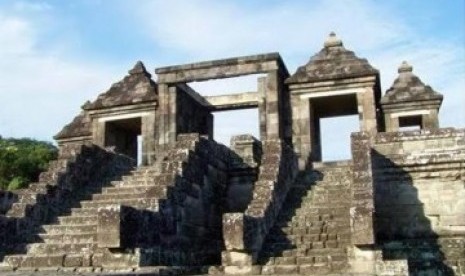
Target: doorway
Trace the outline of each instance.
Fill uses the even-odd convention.
[[[142,146],[141,145],[142,141],[141,136],[141,120],[140,116],[135,118],[131,118],[109,121],[105,122],[105,142],[104,146],[113,148],[115,152],[123,154],[135,160],[140,164],[141,157],[140,155]]]

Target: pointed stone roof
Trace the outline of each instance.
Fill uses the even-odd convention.
[[[346,78],[378,75],[378,70],[371,66],[366,59],[357,57],[354,52],[346,49],[343,45],[342,41],[336,37],[335,33],[332,32],[324,43],[324,48],[318,53],[310,58],[308,63],[298,68],[295,74],[294,74],[285,81],[289,84],[340,79]]]
[[[75,137],[89,136],[92,134],[90,128],[90,120],[88,116],[87,117],[83,111],[79,115],[74,118],[72,122],[66,125],[59,133],[54,136],[55,137],[53,138],[58,140],[63,139]]]
[[[392,86],[387,90],[385,95],[381,98],[381,104],[390,104],[410,102],[429,101],[439,101],[439,105],[442,102],[443,96],[432,89],[429,85],[425,85],[413,72],[413,67],[404,60],[398,69],[399,76],[395,80]]]
[[[109,90],[99,95],[95,102],[87,103],[83,106],[83,109],[88,110],[99,109],[125,105],[156,101],[157,97],[157,84],[152,80],[150,75],[141,61],[138,61],[132,69],[128,71],[129,73],[124,79],[112,85]]]

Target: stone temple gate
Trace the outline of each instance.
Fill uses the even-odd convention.
[[[39,181],[20,191],[0,191],[0,271],[6,275],[20,275],[24,271],[71,273],[139,275],[308,275],[465,275],[465,129],[440,128],[438,116],[443,97],[414,74],[412,66],[404,62],[400,65],[398,77],[383,96],[380,85],[380,72],[367,61],[345,47],[332,32],[318,53],[291,75],[278,53],[272,53],[157,68],[155,81],[140,61],[124,77],[95,99],[84,104],[80,113],[55,136],[60,149],[59,156],[40,177]],[[359,131],[351,135],[351,160],[321,163],[321,119],[346,115],[359,115]],[[232,137],[229,148],[213,140],[213,112],[258,108],[259,137],[243,134]],[[191,82],[243,76],[259,73],[256,91],[226,95],[202,96],[189,86]]]

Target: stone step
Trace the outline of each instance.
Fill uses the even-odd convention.
[[[102,194],[126,194],[143,193],[147,191],[151,186],[147,185],[141,185],[139,186],[127,186],[111,187],[105,188],[102,190]]]
[[[40,234],[38,235],[40,240],[44,243],[59,243],[68,244],[89,243],[93,243],[97,241],[97,233],[95,232],[91,232],[87,233],[81,233],[75,234],[77,233],[55,234]]]
[[[343,248],[350,244],[350,239],[339,239],[320,241],[315,241],[315,236],[293,235],[288,236],[284,236],[281,238],[277,238],[275,239],[269,238],[266,240],[266,244],[263,250],[265,251],[269,248],[291,248],[306,249]]]
[[[273,234],[269,235],[266,240],[266,243],[270,244],[275,243],[293,242],[295,244],[306,244],[314,242],[319,242],[338,241],[342,244],[343,243],[350,240],[350,232],[345,233],[336,233],[328,234],[324,233],[320,234],[307,234],[303,235],[285,234],[278,233],[273,235]]]
[[[342,211],[338,212],[334,211],[330,208],[326,208],[324,209],[320,208],[316,209],[311,208],[307,208],[306,210],[299,209],[292,214],[292,210],[284,211],[285,213],[280,214],[277,220],[277,225],[282,225],[282,223],[293,222],[297,222],[304,223],[304,221],[306,225],[312,226],[308,223],[318,224],[322,224],[318,222],[321,221],[325,222],[334,221],[348,221],[349,217],[349,209],[343,213]]]
[[[94,194],[92,197],[92,201],[95,202],[123,200],[125,200],[147,198],[147,194],[145,193],[126,193],[128,194],[120,193],[115,193],[111,194]],[[165,189],[164,187],[157,190],[156,193],[160,195],[160,197],[161,197],[166,194],[166,187]],[[149,188],[154,190],[154,187]]]
[[[4,258],[4,262],[8,264],[11,267],[16,269],[20,267],[23,268],[49,267],[58,267],[63,266],[64,254],[48,254],[50,255],[42,256],[16,255],[9,255]]]
[[[144,186],[165,186],[173,183],[176,177],[176,175],[169,173],[171,174],[163,174],[152,176],[148,176],[138,179],[129,177],[123,181],[120,181],[112,183],[114,187],[123,187]]]
[[[63,225],[93,225],[96,223],[97,219],[97,213],[95,213],[95,214],[87,216],[80,216],[76,215],[68,216],[58,217],[58,222]]]
[[[51,253],[53,254],[33,255],[35,256],[27,255],[10,255],[5,257],[5,261],[10,267],[15,268],[19,268],[23,270],[29,268],[33,270],[40,268],[42,269],[47,268],[53,268],[56,272],[56,268],[63,267],[89,267],[91,264],[91,256],[88,254],[77,254],[67,253],[69,254]]]
[[[93,243],[34,243],[28,245],[28,255],[32,255],[32,256],[36,255],[45,254],[49,255],[50,254],[65,254],[87,252],[91,252],[97,248],[97,244],[92,242]]]
[[[94,207],[75,208],[71,208],[71,215],[74,216],[91,216],[97,214],[99,208],[103,207],[101,206],[98,206]],[[138,203],[132,203],[129,207],[139,210],[148,210],[148,209],[155,212],[154,207],[156,205],[148,204],[144,201],[142,201]]]
[[[259,263],[267,265],[311,265],[330,266],[332,262],[347,262],[347,255],[328,255],[326,256],[300,256],[278,257],[262,257],[259,261]]]
[[[302,180],[301,180],[303,184],[309,184],[325,186],[338,186],[336,185],[346,186],[346,187],[350,184],[352,180],[352,176],[348,173],[344,175],[333,175],[315,176],[309,177]]]
[[[131,175],[137,176],[141,175],[144,176],[149,175],[156,174],[159,172],[159,168],[158,168],[154,166],[149,166],[151,167],[139,167],[138,169],[131,172]]]
[[[293,221],[303,221],[301,220],[310,221],[316,221],[311,219],[312,215],[318,215],[324,217],[323,221],[343,221],[349,218],[350,210],[349,208],[344,208],[338,209],[329,207],[325,208],[319,207],[316,208],[312,206],[308,207],[304,206],[295,212],[293,217]]]
[[[310,198],[306,199],[304,199],[303,203],[300,205],[309,208],[325,208],[323,207],[329,208],[334,208],[335,205],[340,206],[348,206],[351,204],[351,200],[349,197],[335,196],[324,194],[315,195],[313,194]],[[330,204],[331,201],[334,204]]]
[[[96,233],[97,231],[97,222],[94,223],[96,224],[90,225],[45,225],[41,226],[43,230],[44,230],[46,234],[77,234],[92,233]]]
[[[143,204],[148,208],[159,205],[158,204],[158,200],[155,198],[138,198],[134,199],[123,199],[105,200],[101,200],[95,201],[97,200],[89,201],[81,201],[80,205],[82,209],[83,208],[95,208],[108,207],[116,204],[117,205],[136,206],[140,206]]]
[[[317,184],[313,185],[311,190],[314,191],[324,191],[329,192],[340,193],[338,194],[345,192],[350,191],[350,188],[346,185],[345,185],[338,183],[330,183],[318,182]]]
[[[91,201],[95,202],[118,201],[124,200],[122,201],[141,199],[153,199],[166,198],[171,187],[157,186],[149,186],[145,192],[139,193],[131,193],[125,194],[121,193],[109,194],[94,194]]]
[[[329,275],[333,273],[337,273],[347,266],[347,262],[338,262],[334,261],[329,264],[325,263],[318,263],[303,265],[267,265],[261,266],[259,270],[262,275],[288,275],[286,276],[295,275]]]
[[[56,188],[56,186],[50,185],[46,183],[42,182],[35,182],[37,183],[32,183],[28,186],[28,190],[32,192],[43,194],[45,194],[50,190]]]
[[[316,257],[320,258],[322,257],[326,258],[329,256],[338,256],[342,258],[344,257],[347,258],[346,248],[312,248],[306,245],[303,245],[299,247],[296,247],[287,243],[282,244],[271,244],[264,247],[260,253],[260,256],[269,257],[298,257],[296,256]]]
[[[321,225],[308,226],[296,227],[287,227],[289,226],[281,227],[272,227],[270,230],[270,234],[274,235],[279,233],[290,234],[304,235],[309,234],[320,234],[330,232],[334,232],[332,231],[342,229],[349,227],[349,222],[342,224],[337,223],[337,222],[332,221]]]
[[[313,222],[302,220],[297,220],[295,221],[285,221],[277,222],[270,231],[275,231],[272,229],[277,229],[275,230],[279,232],[279,231],[283,232],[281,228],[289,229],[290,228],[299,228],[312,227],[323,226],[326,224],[320,224],[324,222]],[[331,227],[340,227],[344,228],[349,226],[350,224],[348,217],[347,219],[338,221],[339,220],[334,220],[330,222]],[[292,230],[287,230],[291,231],[292,234]]]

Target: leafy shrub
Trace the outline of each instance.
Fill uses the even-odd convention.
[[[9,138],[4,140],[0,135],[0,189],[6,189],[11,190],[26,187],[28,183],[37,181],[39,175],[42,171],[46,170],[49,162],[57,157],[57,148],[50,143],[26,138],[18,139]]]

